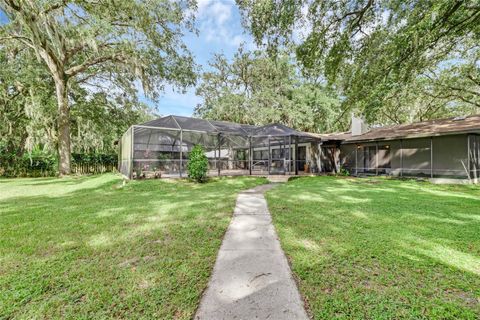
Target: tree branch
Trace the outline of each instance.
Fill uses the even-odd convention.
[[[4,40],[17,40],[28,46],[33,49],[35,48],[30,39],[26,37],[17,35],[12,35],[10,36],[2,37],[0,38],[0,42],[2,42]]]
[[[88,60],[80,65],[74,66],[66,70],[65,73],[67,76],[71,77],[83,72],[90,67],[104,62],[111,61],[123,62],[126,60],[125,57],[118,55],[112,54],[114,55],[110,55],[99,57],[94,59]]]
[[[49,7],[43,10],[42,13],[43,14],[48,14],[50,12],[67,6],[67,2],[64,0],[59,3],[53,4]]]

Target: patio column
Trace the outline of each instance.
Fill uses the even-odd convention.
[[[298,158],[298,137],[296,136],[293,138],[295,139],[294,146],[294,165],[295,175],[298,175],[298,166],[297,162]]]
[[[478,177],[478,172],[480,163],[479,160],[479,156],[480,150],[478,140],[479,142],[478,136],[474,135],[473,138],[473,146],[472,157],[473,155],[472,163],[474,167],[473,168],[473,175],[474,179],[477,179]]]
[[[379,149],[378,148],[378,142],[376,142],[376,153],[375,158],[376,156],[375,160],[376,164],[375,162],[375,170],[377,176],[378,174],[378,162],[379,164],[378,157],[379,159],[378,153]]]
[[[220,161],[221,155],[221,134],[218,134],[218,155],[217,162],[218,166],[217,167],[218,173],[217,173],[219,177],[221,174],[221,165]],[[228,167],[228,162],[227,165]]]
[[[321,142],[318,144],[319,152],[319,173],[322,173],[322,148],[323,142]]]
[[[180,177],[182,177],[183,163],[183,130],[180,130],[180,153],[179,151],[180,157],[180,167],[179,171]]]
[[[400,176],[403,177],[403,139],[400,139]]]
[[[283,151],[282,150],[283,158],[283,174],[286,175],[286,168],[287,170],[286,165],[286,146],[287,142],[286,140],[286,136],[284,136],[283,139],[283,147],[282,145]]]
[[[355,146],[355,174],[357,177],[358,173],[358,147],[360,146],[356,145]]]
[[[270,135],[268,137],[268,173],[270,176],[271,164],[271,150]]]
[[[252,175],[252,171],[253,155],[252,143],[252,139],[250,136],[249,138],[249,175]]]
[[[432,179],[433,177],[433,137],[431,137],[430,140],[430,165],[431,163],[430,168],[430,175]]]
[[[293,136],[289,135],[289,140],[288,151],[289,156],[288,165],[288,169],[289,175],[291,174],[292,164],[292,137]]]
[[[471,135],[467,135],[467,177],[470,181],[471,177],[471,157],[470,153],[471,153],[470,139]]]

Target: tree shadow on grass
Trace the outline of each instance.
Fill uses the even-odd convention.
[[[434,317],[439,314],[445,314],[452,318],[474,318],[480,314],[480,277],[478,267],[480,263],[480,213],[478,209],[480,188],[470,186],[461,187],[439,186],[423,183],[382,180],[374,185],[361,180],[349,180],[330,178],[305,178],[271,191],[266,195],[283,247],[292,260],[293,268],[301,280],[302,291],[307,294],[317,317],[331,317],[342,313],[364,317],[396,317],[408,315],[414,317]],[[365,300],[364,306],[352,312],[352,304],[344,305],[338,304],[332,297],[357,301]],[[375,308],[380,304],[388,307],[382,313]]]
[[[181,180],[173,182],[159,180],[143,181],[134,181],[121,188],[119,179],[108,179],[88,188],[33,196],[25,195],[13,197],[0,201],[2,238],[0,243],[1,269],[0,291],[8,293],[0,299],[0,308],[3,314],[20,317],[135,317],[139,316],[164,318],[179,314],[188,319],[195,309],[201,293],[206,284],[234,205],[237,192],[263,182],[258,179],[239,178],[234,181],[226,179],[198,185]]]

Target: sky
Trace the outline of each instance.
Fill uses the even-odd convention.
[[[200,65],[204,70],[208,70],[208,61],[212,59],[215,53],[223,53],[229,58],[233,57],[240,44],[244,43],[246,48],[250,50],[254,46],[252,36],[242,27],[240,13],[238,8],[233,0],[198,0],[198,10],[196,16],[196,26],[199,32],[198,36],[194,34],[186,34],[183,41],[195,57],[196,63]],[[140,99],[156,109],[157,113],[164,115],[176,114],[175,115],[191,116],[196,105],[201,102],[201,98],[195,95],[195,88],[191,88],[184,94],[176,92],[168,86],[157,104],[144,98]]]
[[[0,25],[5,23],[9,21],[8,20],[6,16],[2,10],[0,10]]]
[[[196,15],[196,27],[198,30],[198,35],[191,33],[186,33],[183,40],[195,58],[196,63],[204,70],[208,70],[208,61],[211,60],[215,53],[224,53],[228,58],[232,57],[241,43],[245,43],[245,47],[249,49],[253,48],[253,39],[245,30],[242,26],[240,14],[238,8],[233,0],[197,0],[198,4],[198,9]],[[187,116],[191,116],[196,105],[201,102],[201,98],[195,95],[195,88],[189,88],[185,94],[179,92],[175,92],[172,87],[168,86],[157,103],[145,98],[142,93],[140,99],[154,109],[159,115],[167,115],[171,114]],[[7,18],[0,9],[0,24],[7,22]]]

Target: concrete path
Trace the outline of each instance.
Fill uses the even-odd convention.
[[[202,299],[195,318],[199,320],[244,319],[267,319],[278,320],[285,319],[292,320],[308,318],[294,280],[286,258],[280,246],[263,193],[275,185],[271,184],[259,186],[239,194],[233,218],[230,224],[220,249],[209,285]]]

